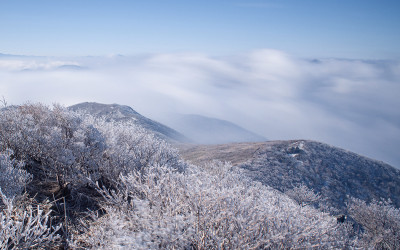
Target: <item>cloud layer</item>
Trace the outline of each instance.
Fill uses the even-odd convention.
[[[297,58],[279,51],[271,50],[258,50],[250,53],[227,57],[213,57],[202,54],[159,54],[128,57],[123,56],[72,58],[56,58],[0,57],[0,92],[11,104],[19,104],[28,101],[70,105],[85,101],[93,101],[105,103],[116,103],[129,105],[143,114],[161,121],[168,121],[168,113],[185,113],[198,114],[228,120],[270,139],[291,139],[300,138],[317,140],[345,148],[367,156],[388,162],[400,168],[400,157],[398,153],[400,146],[400,63],[396,61],[373,61],[330,59],[309,60]]]

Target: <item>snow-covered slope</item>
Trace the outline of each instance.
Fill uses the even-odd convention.
[[[115,104],[103,104],[92,102],[85,102],[83,103],[77,104],[69,107],[68,109],[74,111],[78,112],[82,112],[90,114],[94,116],[101,116],[111,120],[120,121],[130,121],[137,125],[141,126],[150,132],[161,138],[170,142],[190,142],[185,136],[178,132],[158,122],[152,120],[143,116],[128,106],[121,105]]]
[[[203,146],[191,146],[181,147],[181,153],[183,157],[197,164],[202,164],[213,159],[228,161],[244,169],[248,176],[255,180],[279,190],[284,191],[300,184],[304,184],[315,191],[319,192],[326,198],[328,203],[341,210],[345,208],[348,195],[368,202],[374,199],[378,200],[382,198],[391,200],[396,206],[400,208],[400,170],[393,167],[383,162],[378,161],[335,147],[319,142],[303,140],[293,140],[291,141],[273,141],[262,143],[244,143]]]

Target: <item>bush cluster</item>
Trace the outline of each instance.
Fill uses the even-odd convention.
[[[50,108],[41,104],[28,104],[16,107],[7,107],[0,110],[0,196],[1,200],[0,215],[0,249],[43,248],[59,246],[74,248],[113,249],[117,248],[136,249],[215,249],[342,248],[373,246],[384,248],[398,248],[399,210],[386,203],[375,203],[368,205],[355,199],[348,208],[356,221],[364,227],[357,235],[349,223],[337,223],[336,218],[315,208],[312,204],[320,201],[320,196],[301,185],[284,193],[247,178],[243,172],[227,163],[213,162],[201,167],[191,165],[181,160],[177,151],[168,144],[133,123],[109,121],[104,118],[75,113],[57,105]],[[91,211],[75,212],[80,207],[75,198],[84,196],[98,206],[90,207]],[[370,224],[365,218],[379,215],[379,219]],[[25,188],[28,183],[39,189],[32,188],[26,193]],[[39,199],[35,192],[45,195],[46,199]],[[53,190],[39,190],[44,187],[57,187]]]

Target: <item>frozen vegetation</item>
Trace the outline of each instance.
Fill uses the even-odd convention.
[[[74,112],[57,105],[50,107],[39,104],[28,104],[16,107],[4,107],[0,112],[0,249],[48,248],[52,247],[106,249],[311,249],[354,248],[400,249],[400,211],[388,201],[366,201],[349,197],[347,204],[351,220],[334,217],[321,195],[305,185],[298,184],[282,192],[277,187],[256,181],[245,173],[245,169],[214,160],[199,167],[185,162],[173,147],[137,124],[128,120],[112,120],[99,116]],[[302,153],[294,147],[293,155]]]
[[[183,158],[197,165],[202,165],[210,159],[217,159],[221,161],[227,161],[243,169],[245,175],[254,180],[283,192],[290,190],[295,190],[299,187],[308,188],[319,194],[323,201],[321,205],[326,206],[335,214],[346,213],[349,196],[368,202],[390,199],[395,207],[400,207],[400,170],[382,162],[367,158],[357,154],[319,142],[306,140],[291,140],[289,141],[272,141],[253,143],[239,143],[219,145],[188,145],[180,146],[180,152]],[[314,206],[321,202],[314,202]]]
[[[382,199],[386,200],[390,199],[396,207],[400,207],[400,171],[387,164],[364,157],[348,151],[321,143],[313,141],[296,140],[279,142],[265,147],[259,147],[257,151],[250,160],[240,165],[240,167],[246,170],[246,174],[252,179],[258,181],[282,191],[289,190],[302,184],[318,193],[325,199],[323,203],[335,208],[340,213],[345,213],[347,209],[348,196],[360,199],[369,202]]]

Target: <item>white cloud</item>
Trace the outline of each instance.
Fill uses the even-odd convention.
[[[400,157],[396,151],[400,145],[400,62],[328,59],[308,60],[293,57],[280,51],[268,50],[260,50],[251,53],[221,58],[216,58],[201,54],[160,54],[137,57],[81,58],[65,59],[0,58],[0,95],[4,95],[10,103],[19,104],[29,100],[48,103],[57,102],[67,105],[85,101],[94,101],[106,103],[117,103],[129,105],[145,115],[162,119],[170,112],[185,113],[195,113],[229,120],[271,139],[282,139],[301,138],[318,140],[346,148],[362,154],[389,162],[400,168]],[[64,65],[81,65],[85,70],[74,71],[58,69]],[[28,68],[30,71],[20,71]]]
[[[19,71],[42,70],[53,70],[66,65],[71,66],[69,65],[79,66],[79,63],[75,61],[67,61],[55,60],[43,58],[38,58],[34,59],[30,58],[19,57],[12,59],[8,58],[4,59],[0,59],[0,71]]]

